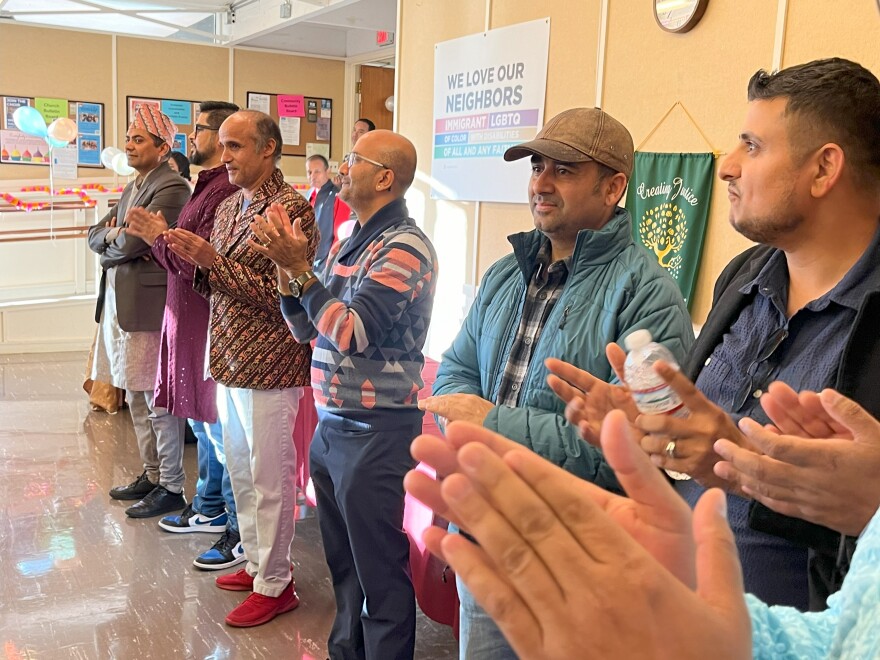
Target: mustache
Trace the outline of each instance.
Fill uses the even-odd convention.
[[[549,195],[540,194],[536,194],[532,196],[531,201],[534,204],[543,203],[547,203],[551,204],[558,205],[558,200],[555,196]]]

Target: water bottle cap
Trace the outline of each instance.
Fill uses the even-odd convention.
[[[627,351],[637,350],[645,346],[653,341],[653,338],[649,330],[641,329],[632,332],[625,338],[624,343]]]

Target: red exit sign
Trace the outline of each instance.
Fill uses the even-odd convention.
[[[376,31],[376,42],[377,46],[393,45],[394,41],[394,33],[387,31]]]

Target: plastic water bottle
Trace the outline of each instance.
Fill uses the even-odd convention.
[[[658,360],[662,360],[674,367],[679,368],[675,358],[667,348],[653,341],[652,334],[648,330],[642,329],[633,332],[626,337],[624,343],[628,352],[624,366],[624,377],[636,406],[642,414],[665,414],[677,417],[687,417],[689,413],[676,392],[654,371],[653,366]],[[666,470],[670,477],[679,480],[690,479],[687,474]]]

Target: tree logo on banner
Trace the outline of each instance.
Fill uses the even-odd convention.
[[[644,245],[653,251],[657,258],[659,265],[667,270],[675,279],[679,276],[683,262],[683,258],[679,253],[685,243],[688,233],[688,225],[684,211],[675,204],[666,202],[651,208],[644,213],[638,224],[639,237]]]
[[[642,152],[636,151],[634,157],[634,169],[627,188],[626,207],[633,219],[632,234],[635,241],[645,246],[654,256],[660,265],[675,279],[686,302],[690,303],[693,295],[707,221],[713,181],[714,153],[699,154]]]

